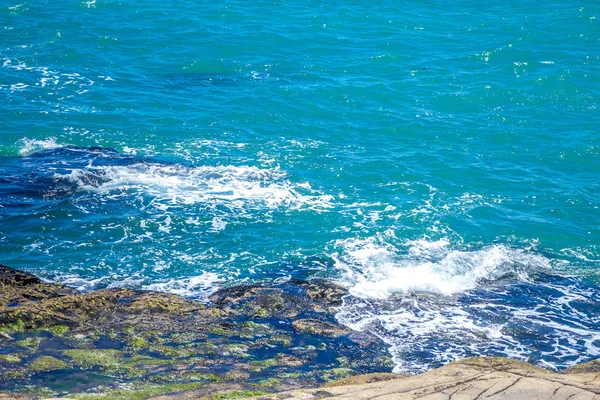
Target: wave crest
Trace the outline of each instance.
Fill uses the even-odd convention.
[[[449,240],[444,238],[436,241],[418,240],[405,242],[397,246],[387,241],[394,234],[389,233],[366,239],[352,239],[335,242],[339,252],[334,255],[336,266],[342,272],[352,295],[363,298],[385,299],[398,292],[428,292],[450,295],[475,288],[480,281],[495,280],[509,276],[517,276],[526,281],[529,272],[547,270],[551,267],[549,259],[524,249],[515,249],[502,245],[492,245],[474,250],[457,250],[451,246]]]
[[[284,206],[290,209],[310,209],[316,211],[325,211],[333,206],[333,197],[317,192],[307,183],[293,183],[288,179],[286,173],[278,168],[262,169],[252,166],[211,166],[189,167],[179,165],[157,164],[140,162],[129,165],[105,166],[89,166],[83,169],[73,169],[68,173],[55,175],[55,179],[68,181],[82,191],[89,191],[115,197],[129,196],[133,194],[150,196],[154,205],[162,209],[178,206],[201,203],[214,205],[218,204],[229,209],[242,209],[250,205],[260,205],[272,209]]]

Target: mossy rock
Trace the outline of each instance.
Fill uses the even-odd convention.
[[[63,354],[71,358],[73,363],[83,368],[99,367],[108,368],[112,368],[117,367],[123,364],[123,354],[120,350],[106,349],[74,349],[70,350],[65,350]]]
[[[21,357],[18,356],[14,354],[3,354],[1,355],[0,356],[0,361],[7,363],[19,363],[22,361]]]
[[[587,373],[600,373],[600,360],[594,360],[589,362],[584,363],[573,366],[561,372],[564,374]]]
[[[64,325],[57,325],[47,329],[56,336],[63,336],[68,332],[70,328],[68,326]]]
[[[81,294],[57,285],[47,284],[25,275],[26,285],[13,284],[10,297],[19,299],[0,311],[0,325],[11,332],[0,335],[0,339],[15,349],[19,362],[0,359],[0,368],[26,372],[16,377],[16,385],[27,385],[30,369],[22,363],[35,351],[43,349],[58,362],[46,364],[56,367],[64,363],[75,373],[99,374],[124,384],[126,388],[94,394],[94,387],[87,389],[86,398],[134,398],[178,391],[182,386],[164,386],[194,383],[203,389],[197,393],[202,396],[219,393],[224,387],[231,392],[246,393],[232,398],[247,397],[251,384],[262,384],[267,391],[321,384],[349,373],[390,370],[380,365],[378,356],[385,353],[385,347],[377,338],[356,340],[354,335],[336,322],[332,309],[347,292],[342,288],[322,282],[293,282],[235,287],[219,291],[210,298],[212,304],[206,305],[173,295],[124,289],[109,289]],[[5,292],[0,269],[0,298]],[[32,302],[28,298],[35,286],[37,293]],[[34,363],[42,368],[42,359]],[[1,379],[6,379],[6,373],[1,372]]]
[[[296,281],[296,283],[305,286],[307,295],[313,299],[318,300],[330,307],[337,307],[341,305],[343,296],[347,295],[348,291],[343,286],[330,282],[319,279],[306,282],[300,281]]]
[[[315,334],[330,337],[337,337],[349,334],[350,330],[347,329],[335,324],[324,321],[313,319],[298,319],[293,322],[293,327],[298,331],[304,333]]]
[[[347,377],[355,374],[353,370],[348,368],[335,368],[319,372],[321,378],[327,381],[332,381]]]
[[[260,396],[268,394],[268,392],[260,391],[231,391],[233,392],[216,394],[212,396],[211,400],[229,400],[247,398]]]
[[[128,343],[133,349],[138,349],[145,348],[150,346],[150,344],[145,338],[137,336],[129,338]]]
[[[281,385],[281,380],[276,378],[267,378],[269,379],[262,380],[253,385],[258,387],[262,387],[275,389],[280,387]]]
[[[16,342],[17,345],[26,348],[30,350],[37,350],[39,347],[43,339],[40,337],[28,337],[26,338]]]
[[[227,356],[231,356],[241,358],[247,358],[251,356],[248,353],[249,347],[244,344],[225,344],[220,349],[222,355]]]
[[[38,372],[41,371],[46,371],[66,369],[70,368],[70,365],[67,363],[54,357],[48,356],[41,356],[36,358],[30,363],[29,368],[32,371]]]
[[[122,388],[110,390],[102,393],[98,393],[94,394],[90,393],[69,395],[70,398],[81,400],[140,400],[167,394],[193,390],[203,385],[201,382],[197,382],[182,384],[156,384],[146,382],[129,385]]]
[[[209,329],[209,332],[213,334],[213,335],[227,337],[227,338],[240,335],[240,332],[232,328],[225,326],[214,326]]]

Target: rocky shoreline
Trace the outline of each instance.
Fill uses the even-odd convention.
[[[337,379],[364,373],[392,371],[392,364],[384,345],[374,336],[351,331],[337,323],[333,315],[346,291],[341,287],[325,281],[297,281],[273,285],[257,285],[239,286],[221,290],[214,294],[207,305],[171,294],[123,289],[113,290],[108,289],[85,293],[57,284],[44,282],[30,274],[0,265],[0,392],[20,393],[33,398],[64,396],[86,399],[145,398],[162,394],[194,389],[206,396],[233,392],[238,396],[282,391],[297,388],[316,387]]]
[[[556,374],[521,362],[499,358],[476,358],[453,363],[421,375],[397,375],[389,373],[393,366],[383,343],[372,335],[350,331],[335,320],[334,314],[347,292],[344,288],[326,281],[295,281],[279,284],[238,286],[218,291],[204,304],[170,294],[122,289],[81,293],[62,285],[45,282],[30,274],[0,265],[0,399],[21,399],[63,397],[82,399],[234,399],[239,398],[286,399],[353,398],[370,399],[513,399],[600,399],[600,363],[593,361]]]

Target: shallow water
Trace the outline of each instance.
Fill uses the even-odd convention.
[[[389,344],[398,371],[420,371],[469,354],[509,355],[556,369],[597,357],[600,348],[597,291],[600,256],[600,144],[597,134],[600,89],[598,4],[594,2],[439,2],[394,4],[350,1],[328,5],[312,1],[205,3],[173,2],[90,1],[18,2],[0,4],[0,73],[0,262],[85,290],[122,286],[167,291],[203,299],[219,287],[254,281],[322,277],[342,283],[351,291],[338,317],[353,328],[374,331]]]

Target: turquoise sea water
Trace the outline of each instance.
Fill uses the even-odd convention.
[[[202,299],[219,287],[249,282],[319,277],[339,282],[351,290],[337,317],[353,329],[373,331],[388,343],[398,371],[420,371],[469,355],[507,355],[557,369],[600,356],[600,275],[600,139],[598,134],[600,85],[600,3],[592,1],[391,2],[346,0],[326,5],[312,0],[275,2],[129,1],[46,1],[1,0],[0,15],[0,262],[85,290],[120,286],[168,291]]]

